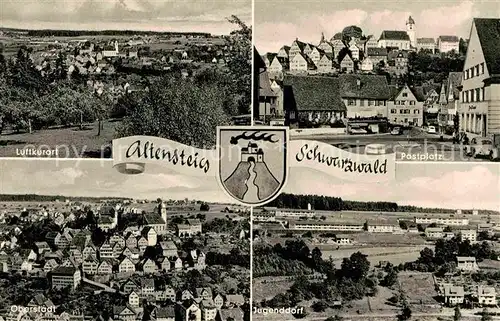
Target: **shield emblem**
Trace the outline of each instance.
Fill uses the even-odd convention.
[[[217,127],[217,142],[219,161],[218,180],[226,194],[243,204],[249,206],[259,206],[269,202],[276,198],[282,190],[286,182],[288,174],[288,161],[287,144],[289,139],[288,132],[288,127],[246,126]]]

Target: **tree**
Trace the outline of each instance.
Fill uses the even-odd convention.
[[[311,305],[312,309],[316,312],[323,312],[328,308],[328,304],[327,304],[323,301],[317,301]]]
[[[492,318],[489,314],[487,309],[485,307],[482,312],[482,314],[481,321],[491,321],[492,319]]]
[[[387,287],[391,287],[395,284],[396,284],[398,277],[396,270],[393,268],[389,270],[389,271],[385,276],[382,282],[382,285]]]
[[[169,75],[152,82],[149,90],[131,110],[118,129],[117,134],[120,137],[136,135],[146,135],[167,138],[194,147],[210,149],[215,145],[215,134],[217,126],[230,124],[229,118],[225,113],[222,106],[226,98],[218,87],[217,83],[207,84],[194,83],[188,79],[176,79]]]
[[[459,321],[461,318],[461,313],[459,305],[456,305],[455,308],[454,312],[454,316],[453,320],[455,321]]]
[[[401,229],[406,230],[408,229],[408,226],[406,222],[401,220],[400,222],[399,220],[399,225]]]
[[[251,105],[251,97],[252,49],[252,28],[247,26],[241,19],[234,15],[233,15],[227,20],[231,23],[239,27],[231,32],[228,40],[229,46],[233,48],[227,60],[227,64],[230,71],[231,78],[233,79],[234,91],[233,91],[236,95],[237,103],[239,114],[249,114]]]
[[[202,203],[200,206],[200,211],[208,211],[210,210],[210,206],[206,203]]]
[[[343,277],[352,279],[358,281],[366,277],[370,267],[370,263],[367,259],[367,255],[365,255],[360,252],[357,252],[352,254],[349,258],[344,258],[341,267],[341,273]]]

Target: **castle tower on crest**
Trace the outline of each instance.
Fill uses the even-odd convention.
[[[406,23],[407,31],[407,33],[410,39],[410,43],[411,47],[416,47],[416,31],[415,22],[414,20],[410,15]]]
[[[255,143],[249,142],[248,146],[241,149],[241,161],[244,162],[248,162],[252,161],[256,163],[260,163],[264,162],[264,153],[262,149],[258,147],[259,146]]]

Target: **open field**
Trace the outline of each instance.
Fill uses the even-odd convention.
[[[120,121],[104,121],[100,136],[97,136],[98,128],[97,122],[90,124],[86,124],[84,130],[80,130],[78,127],[50,129],[35,131],[32,134],[26,133],[6,132],[0,136],[0,157],[17,157],[17,151],[28,147],[33,148],[40,148],[44,150],[57,150],[57,154],[51,157],[68,158],[92,158],[111,157],[111,152],[105,152],[105,148],[111,145],[111,142],[115,135],[115,128],[119,125]]]
[[[400,272],[398,276],[399,281],[402,288],[408,296],[409,303],[413,305],[415,304],[432,305],[439,305],[439,302],[434,298],[438,295],[435,289],[433,278],[431,273],[405,272]]]
[[[331,257],[336,265],[336,266],[340,266],[342,259],[349,256],[358,251],[368,256],[367,258],[370,262],[372,266],[376,265],[381,261],[386,261],[395,265],[416,260],[419,256],[422,249],[426,247],[434,248],[431,246],[421,246],[383,247],[376,247],[361,247],[341,248],[338,250],[322,251],[324,259]]]
[[[288,281],[284,281],[274,282],[272,281],[279,278],[267,277],[260,277],[258,278],[253,278],[253,302],[259,303],[263,300],[267,300],[271,299],[278,294],[286,292],[290,288],[293,282]]]

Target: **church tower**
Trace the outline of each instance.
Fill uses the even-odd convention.
[[[165,228],[166,230],[167,220],[167,214],[166,207],[163,201],[159,201],[158,206],[158,213],[164,221],[165,223]]]
[[[414,20],[410,15],[409,18],[407,22],[406,21],[407,33],[410,39],[410,43],[411,47],[416,47],[416,37],[415,22]]]

